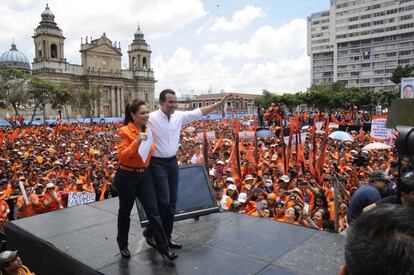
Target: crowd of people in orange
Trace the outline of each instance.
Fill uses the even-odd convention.
[[[278,106],[272,105],[261,118],[245,117],[241,119],[227,119],[196,121],[182,129],[181,144],[177,155],[180,165],[207,164],[211,182],[219,206],[223,209],[277,221],[286,222],[328,231],[334,231],[334,178],[339,191],[337,195],[339,231],[347,229],[347,212],[352,193],[369,182],[372,172],[380,170],[390,176],[387,193],[394,194],[398,167],[395,149],[363,151],[364,146],[371,142],[369,132],[362,129],[350,133],[355,141],[345,141],[328,138],[328,134],[337,129],[327,126],[331,123],[339,125],[361,125],[370,119],[369,115],[354,111],[349,112],[284,114]],[[117,160],[114,136],[122,124],[117,122],[109,124],[63,124],[5,128],[0,130],[0,214],[2,224],[12,219],[22,218],[66,207],[69,192],[90,192],[96,194],[96,200],[117,196],[116,189],[111,185],[117,166]],[[247,134],[243,137],[240,133],[256,132],[262,125],[275,135],[257,138]],[[409,159],[403,159],[401,169],[409,169]],[[324,124],[317,131],[317,122]],[[208,161],[203,157],[208,153]],[[23,187],[26,194],[22,194]]]
[[[66,206],[69,192],[90,192],[96,194],[96,200],[107,198],[117,194],[111,187],[111,180],[115,172],[117,160],[114,142],[114,132],[120,127],[121,123],[113,124],[61,124],[54,126],[16,126],[12,128],[0,129],[0,216],[2,224],[12,219],[22,218],[59,209]]]
[[[223,119],[219,121],[205,121],[207,131],[214,131],[216,138],[208,141],[208,163],[210,176],[218,205],[224,209],[254,216],[313,228],[333,232],[335,215],[334,179],[337,183],[337,231],[342,233],[348,226],[347,214],[352,195],[363,185],[369,185],[375,181],[383,181],[386,187],[381,193],[382,197],[396,194],[398,171],[397,153],[394,146],[389,146],[390,149],[372,150],[363,150],[364,146],[374,141],[370,136],[370,132],[363,125],[370,122],[372,115],[354,110],[348,112],[284,114],[278,106],[272,104],[264,115],[262,122],[275,136],[257,138],[245,132],[260,130],[255,118],[247,117],[241,120]],[[203,157],[202,135],[196,133],[195,129],[203,129],[202,122],[196,122],[184,130],[179,157],[181,164],[205,163]],[[351,140],[338,140],[327,136],[344,124],[356,130],[350,131]],[[409,157],[401,160],[401,171],[405,172],[411,169]],[[236,133],[244,133],[240,137],[240,141],[236,141]],[[318,122],[322,124],[321,129],[316,130]],[[239,161],[233,156],[240,154]]]

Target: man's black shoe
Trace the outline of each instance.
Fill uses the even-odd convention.
[[[130,252],[128,248],[122,248],[124,249],[120,249],[120,253],[123,258],[130,258],[131,256]]]
[[[168,250],[164,252],[160,252],[160,253],[164,260],[165,260],[164,256],[168,258],[169,260],[173,260],[177,258],[179,256],[170,250]]]
[[[172,248],[176,249],[180,249],[184,246],[182,244],[175,242],[171,240],[168,242],[169,247]]]
[[[149,231],[146,229],[144,229],[143,234],[143,235],[145,238],[148,245],[154,248],[156,248],[156,244],[154,239],[151,235]]]

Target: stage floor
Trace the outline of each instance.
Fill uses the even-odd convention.
[[[184,245],[184,249],[176,251],[179,256],[174,262],[166,261],[153,249],[146,244],[139,225],[137,212],[135,206],[131,218],[130,243],[131,259],[121,259],[116,242],[116,227],[118,199],[116,198],[74,208],[69,208],[16,221],[12,224],[51,244],[64,253],[101,273],[113,275],[120,274],[264,274],[336,274],[339,267],[343,262],[344,238],[338,235],[272,221],[229,212],[217,213],[202,217],[197,221],[191,220],[175,222],[174,238]],[[16,246],[17,240],[10,240],[11,249],[21,248]],[[30,261],[22,250],[23,261],[29,265]]]

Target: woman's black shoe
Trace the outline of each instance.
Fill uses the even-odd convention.
[[[169,247],[172,248],[176,249],[180,249],[184,246],[182,244],[175,242],[171,240],[168,242]]]
[[[146,228],[145,230],[144,228],[143,235],[145,238],[148,245],[154,248],[156,248],[156,245],[154,239]]]
[[[120,253],[123,258],[130,258],[131,256],[130,252],[128,248],[122,248],[124,249],[120,249]]]
[[[168,258],[169,260],[173,260],[177,258],[179,256],[170,250],[168,250],[164,252],[160,252],[160,253],[164,260],[165,260],[164,256]]]

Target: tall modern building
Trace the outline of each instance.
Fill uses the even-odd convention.
[[[414,64],[414,0],[330,0],[330,10],[315,13],[308,17],[308,54],[311,58],[311,84],[319,84],[343,81],[347,87],[357,87],[367,90],[382,91],[393,90],[398,87],[389,80],[393,70],[399,65]]]

